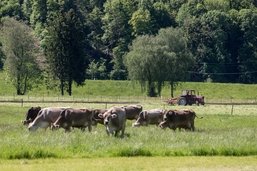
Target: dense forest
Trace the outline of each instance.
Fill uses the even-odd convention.
[[[0,0],[0,68],[6,71],[16,88],[19,95],[25,94],[38,83],[44,84],[49,88],[59,87],[62,95],[67,91],[70,96],[72,92],[72,84],[83,85],[86,79],[103,79],[124,80],[128,79],[138,81],[146,88],[148,96],[159,96],[164,82],[169,82],[171,86],[171,95],[178,81],[202,81],[238,83],[257,83],[257,0],[127,0]]]

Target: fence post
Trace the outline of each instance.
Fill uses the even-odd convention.
[[[232,103],[231,114],[232,115],[233,115],[234,105]]]
[[[23,99],[21,99],[21,107],[23,107]]]

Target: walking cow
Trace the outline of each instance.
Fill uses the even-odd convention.
[[[108,111],[103,114],[99,114],[99,117],[102,118],[103,118],[105,127],[106,127],[106,131],[108,135],[114,135],[116,138],[120,131],[121,133],[121,135],[119,136],[123,137],[124,135],[126,123],[126,113],[124,108],[120,107],[113,107],[108,110]]]
[[[163,120],[164,121],[159,124],[159,126],[162,128],[170,127],[169,128],[174,130],[174,132],[177,128],[181,129],[182,128],[188,130],[194,131],[195,129],[194,120],[196,116],[195,112],[192,110],[184,109],[186,110],[169,110],[165,112]]]
[[[68,108],[70,109],[66,109],[60,113],[59,117],[56,120],[52,126],[52,130],[53,129],[61,127],[64,128],[66,132],[70,131],[71,129],[71,127],[76,128],[81,128],[83,131],[87,126],[90,133],[92,129],[92,122],[93,114],[92,110],[86,109],[76,109]]]

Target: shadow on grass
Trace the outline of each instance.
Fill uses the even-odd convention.
[[[15,154],[10,154],[12,155],[8,156],[8,159],[32,159],[47,158],[57,158],[57,155],[53,153],[41,150],[38,150],[34,152],[26,151],[22,151]]]
[[[143,156],[153,156],[151,152],[149,150],[141,149],[121,149],[116,155],[116,156],[121,157],[128,157]]]

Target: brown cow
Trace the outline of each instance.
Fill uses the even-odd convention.
[[[128,120],[132,120],[137,119],[139,115],[143,108],[141,105],[131,105],[127,106],[122,106],[122,108],[124,108],[126,113],[126,117]]]
[[[32,107],[27,111],[26,116],[26,120],[22,121],[23,125],[27,125],[32,122],[34,121],[38,114],[41,109],[41,107]]]
[[[103,114],[99,114],[99,117],[104,119],[104,124],[106,128],[106,131],[108,135],[114,135],[116,137],[121,130],[121,137],[125,136],[124,135],[126,123],[126,113],[124,108],[120,107],[113,107],[108,110],[108,111]]]
[[[43,128],[46,129],[51,126],[51,124],[55,122],[59,115],[65,108],[61,108],[55,107],[56,108],[50,107],[48,108],[44,108],[40,110],[37,116],[34,120],[33,122],[29,123],[28,129],[30,130],[28,131],[35,131],[39,128]]]
[[[165,110],[161,109],[152,109],[150,110],[145,110],[140,113],[138,118],[134,124],[133,123],[133,127],[146,126],[148,126],[148,124],[154,124],[158,126],[160,122],[161,123],[163,119],[163,117]]]
[[[184,109],[186,110],[169,110],[165,112],[163,120],[159,125],[161,128],[165,128],[168,127],[171,129],[176,130],[176,128],[180,128],[178,129],[184,128],[184,129],[193,131],[195,130],[194,121],[195,117],[197,117],[194,111],[192,110]]]
[[[65,110],[61,112],[59,116],[52,126],[52,129],[61,127],[65,129],[66,133],[67,132],[71,130],[71,127],[76,128],[81,128],[83,131],[87,126],[90,133],[92,129],[92,125],[93,111],[88,109],[76,109],[68,108],[70,109],[65,109]]]

